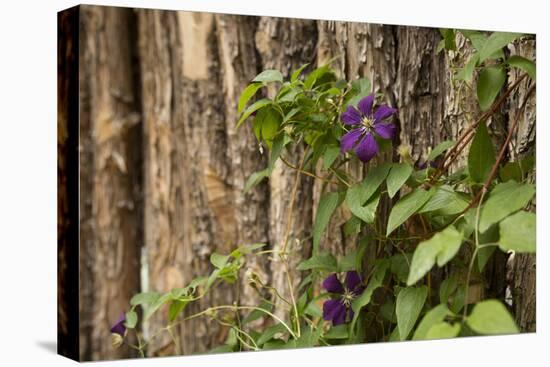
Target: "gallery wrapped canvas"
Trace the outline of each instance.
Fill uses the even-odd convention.
[[[536,37],[532,34],[256,16],[82,5],[58,13],[58,353],[80,361],[248,351],[535,332],[535,244]]]

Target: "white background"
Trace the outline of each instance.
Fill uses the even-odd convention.
[[[0,365],[63,366],[75,363],[55,354],[56,326],[56,27],[56,12],[77,3],[69,1],[17,1],[3,2],[0,14],[0,247]],[[135,360],[129,364],[137,366],[208,366],[212,365],[267,366],[328,365],[332,366],[417,365],[462,366],[470,365],[503,366],[548,365],[549,347],[548,260],[550,256],[544,239],[549,231],[543,224],[548,222],[548,178],[545,162],[549,157],[548,94],[549,40],[549,22],[544,0],[500,1],[463,0],[445,1],[360,1],[270,0],[266,1],[224,0],[196,1],[128,0],[89,3],[262,15],[269,15],[457,28],[500,30],[537,33],[537,117],[537,148],[538,256],[537,333],[519,336],[466,338],[444,341],[388,343],[342,347],[330,347],[291,351],[244,353],[209,356]],[[127,365],[129,361],[100,362],[101,367]]]

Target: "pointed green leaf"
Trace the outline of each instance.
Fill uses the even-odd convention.
[[[125,317],[126,319],[124,325],[125,323],[126,328],[132,329],[136,326],[138,319],[137,313],[135,311],[131,310],[131,311],[126,312]]]
[[[389,197],[393,198],[410,176],[413,170],[412,166],[406,163],[396,163],[392,165],[386,180],[387,188]]]
[[[525,58],[518,55],[514,55],[509,58],[506,61],[509,65],[520,69],[527,73],[532,80],[535,81],[536,79],[536,67],[535,63],[531,60]]]
[[[328,170],[332,165],[340,153],[340,148],[337,146],[328,146],[325,151],[323,155],[323,169]]]
[[[253,112],[257,111],[263,107],[264,107],[271,104],[273,102],[270,100],[265,98],[257,101],[248,107],[243,113],[241,117],[237,123],[237,128],[243,123],[245,119],[249,117]]]
[[[519,211],[503,220],[499,224],[500,232],[499,247],[504,251],[512,250],[521,253],[536,253],[536,215],[532,213],[523,211]]]
[[[424,339],[429,340],[440,339],[453,338],[457,336],[460,332],[461,326],[459,322],[452,324],[445,322],[441,322],[433,325],[428,331]]]
[[[302,262],[297,266],[297,270],[323,270],[335,272],[337,271],[337,262],[335,258],[332,254],[326,253],[313,256],[306,260]]]
[[[373,274],[368,280],[367,286],[363,293],[358,297],[352,301],[352,308],[354,312],[354,317],[352,321],[351,327],[352,331],[359,316],[359,311],[364,307],[369,304],[372,298],[374,292],[377,288],[381,287],[387,271],[390,266],[390,262],[386,260],[381,260],[375,265],[375,269]]]
[[[519,330],[515,323],[513,318],[504,305],[499,300],[487,300],[477,303],[474,307],[471,314],[467,317],[466,322],[470,328],[478,334],[487,335],[510,334],[518,333]]]
[[[430,152],[427,158],[427,161],[432,161],[444,152],[455,145],[455,141],[451,140],[447,140],[440,143]]]
[[[433,266],[436,262],[440,267],[444,265],[455,256],[463,240],[462,233],[457,230],[452,225],[437,233],[430,239],[422,242],[418,245],[413,255],[407,285],[412,285],[422,278]]]
[[[252,83],[245,88],[241,94],[241,95],[238,102],[238,112],[240,115],[244,109],[249,100],[250,100],[263,85],[262,83]]]
[[[452,314],[446,305],[447,304],[440,304],[426,313],[416,329],[413,335],[413,340],[417,340],[428,339],[427,336],[429,330],[433,326],[444,321],[445,317]]]
[[[423,307],[427,296],[428,290],[426,286],[423,286],[418,288],[414,287],[408,287],[401,290],[397,296],[396,305],[397,327],[398,325],[400,340],[406,340],[417,320]]]
[[[430,198],[434,192],[433,190],[428,191],[418,188],[400,199],[393,207],[389,216],[386,234],[388,236],[398,227],[419,210]]]
[[[479,228],[480,232],[484,232],[493,224],[498,222],[513,213],[525,207],[532,198],[535,193],[535,187],[531,184],[519,184],[512,180],[499,184],[491,191],[488,199],[482,206],[480,211]]]
[[[290,81],[293,82],[297,80],[299,76],[302,72],[309,64],[310,63],[303,64],[300,68],[293,72],[293,73],[291,76]]]
[[[245,184],[243,192],[246,193],[255,186],[261,182],[264,178],[269,177],[270,173],[269,169],[266,168],[266,169],[252,173]]]
[[[320,198],[317,210],[313,228],[313,254],[317,253],[321,237],[327,225],[328,225],[333,213],[343,200],[343,194],[338,192],[329,192],[331,193],[326,193]]]
[[[480,74],[477,83],[477,98],[482,111],[487,111],[490,107],[500,92],[506,81],[506,72],[502,67],[496,66],[490,66],[483,69]]]
[[[494,147],[487,130],[486,124],[482,121],[477,128],[476,133],[471,145],[468,157],[468,168],[471,179],[475,182],[479,183],[483,183],[486,181],[495,162],[495,156]]]
[[[272,82],[283,82],[283,76],[281,72],[277,70],[269,69],[271,70],[264,70],[253,79],[253,82],[269,83]]]
[[[501,49],[518,38],[523,35],[520,33],[498,32],[493,32],[487,39],[483,45],[480,50],[480,62],[484,61],[497,51]]]

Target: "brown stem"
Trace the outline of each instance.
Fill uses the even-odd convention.
[[[479,190],[474,198],[470,203],[457,217],[457,218],[464,214],[471,208],[476,205],[479,200],[483,194],[487,191],[492,182],[496,176],[499,167],[504,157],[506,149],[510,143],[512,137],[514,132],[518,125],[522,115],[524,111],[528,100],[530,96],[535,89],[536,85],[532,85],[526,94],[524,100],[521,105],[516,115],[516,117],[512,125],[509,129],[508,133],[504,142],[500,150],[496,160],[492,167],[490,173],[481,190]]]
[[[474,123],[469,126],[459,138],[453,147],[445,155],[437,170],[430,180],[430,183],[435,182],[450,166],[457,158],[469,142],[470,142],[474,135],[475,130],[480,123],[486,120],[495,113],[502,104],[514,89],[518,86],[521,81],[527,77],[527,74],[524,74],[516,80],[492,105],[490,109],[481,115]]]

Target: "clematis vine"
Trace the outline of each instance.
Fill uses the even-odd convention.
[[[344,124],[352,128],[352,129],[341,137],[341,152],[344,153],[354,148],[359,159],[365,163],[371,160],[379,151],[379,147],[375,137],[389,140],[393,139],[396,129],[395,124],[386,121],[398,111],[386,105],[380,105],[375,110],[373,109],[374,99],[374,94],[370,94],[359,101],[357,107],[349,106],[345,112],[340,116]]]
[[[329,275],[323,282],[322,287],[332,294],[333,298],[324,302],[323,307],[323,318],[327,321],[332,321],[332,325],[339,325],[351,321],[354,315],[351,304],[354,299],[363,292],[364,288],[362,284],[362,279],[358,272],[354,271],[347,271],[344,284],[341,283],[336,274]]]

